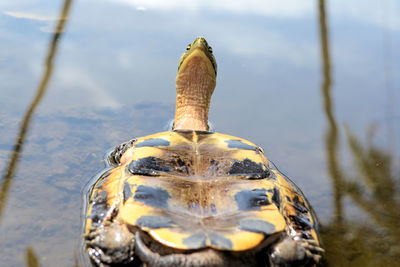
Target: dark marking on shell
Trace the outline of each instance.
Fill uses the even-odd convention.
[[[190,141],[194,140],[193,139],[193,131],[189,130],[173,130],[173,131],[178,133],[183,137]]]
[[[174,224],[170,218],[163,216],[143,216],[139,218],[136,223],[139,226],[144,227],[148,227],[152,229],[163,228],[171,228]]]
[[[102,192],[97,192],[95,193],[91,202],[92,206],[91,214],[87,217],[92,220],[92,226],[97,227],[99,227],[101,223],[104,219],[108,211],[107,200],[108,193],[105,191],[100,191]]]
[[[158,188],[143,185],[139,185],[141,186],[138,186],[135,192],[134,199],[135,201],[140,202],[152,207],[156,207],[166,209],[168,209],[168,201],[170,197],[170,194],[165,190],[161,188],[157,187]]]
[[[275,187],[273,189],[273,193],[272,198],[271,198],[273,203],[277,206],[278,209],[280,209],[280,203],[281,203],[279,190]]]
[[[210,233],[209,235],[210,243],[215,246],[224,249],[229,250],[233,248],[233,246],[232,242],[228,239],[224,237],[221,235],[214,233]]]
[[[215,214],[216,214],[217,210],[216,211],[216,207],[214,203],[211,203],[210,206],[211,212]]]
[[[307,215],[301,214],[296,215],[298,216],[289,216],[290,220],[294,222],[294,223],[299,229],[304,230],[308,230],[312,228],[313,226],[309,219]]]
[[[219,162],[217,160],[213,159],[210,160],[210,165],[213,166],[218,166],[219,164]]]
[[[173,166],[173,170],[178,173],[185,175],[189,175],[189,169],[187,165],[190,165],[183,160],[179,157],[175,159],[177,160],[171,161],[171,165]]]
[[[224,141],[228,144],[228,148],[240,149],[247,150],[252,150],[256,151],[257,147],[249,145],[245,143],[240,140],[236,140],[232,139],[230,140],[226,140]]]
[[[164,161],[158,158],[152,157],[145,157],[147,158],[142,158],[135,161],[133,161],[127,166],[127,170],[132,174],[136,175],[155,176],[160,175],[160,172],[170,172],[170,167],[166,165]]]
[[[170,146],[170,142],[167,140],[159,138],[149,138],[151,139],[146,139],[137,144],[136,143],[136,147],[151,147],[166,146]]]
[[[208,131],[196,131],[194,132],[198,135],[207,135],[214,134],[214,132]]]
[[[252,232],[263,233],[267,235],[274,233],[276,228],[275,227],[274,225],[266,221],[254,219],[250,219],[248,220],[241,220],[239,223],[240,229]]]
[[[243,176],[249,179],[262,179],[268,177],[270,173],[269,169],[264,165],[262,163],[258,163],[258,164],[253,161],[249,159],[246,159],[242,161],[236,161],[232,164],[231,168],[228,172],[229,175]]]
[[[211,159],[209,165],[208,170],[210,174],[210,175],[214,175],[219,172],[220,168],[220,162],[214,159]]]
[[[261,206],[269,205],[271,203],[266,193],[266,189],[262,188],[263,189],[244,190],[237,193],[236,193],[234,197],[237,204],[239,210],[256,210],[260,209]]]
[[[206,138],[210,137],[208,136],[215,133],[214,132],[206,131],[195,131],[198,137],[198,142],[200,142]]]
[[[130,188],[130,184],[127,182],[126,181],[124,186],[123,193],[123,203],[125,203],[131,196],[132,198],[132,192]]]
[[[301,213],[307,213],[308,211],[309,210],[305,207],[303,202],[301,201],[300,200],[298,196],[295,196],[293,199],[293,206],[296,210],[297,211]]]
[[[193,249],[203,247],[206,245],[206,241],[207,239],[204,233],[195,233],[197,234],[192,234],[192,235],[184,239],[183,240],[183,244],[184,244],[190,248]]]
[[[193,196],[192,194],[192,199],[188,204],[188,208],[194,213],[200,213],[201,208],[200,207],[199,200],[198,202],[198,198],[195,193]]]
[[[312,235],[309,231],[303,231],[301,232],[302,236],[301,237],[305,239],[314,239]]]

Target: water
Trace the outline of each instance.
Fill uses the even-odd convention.
[[[246,138],[263,147],[268,157],[301,188],[313,206],[321,222],[327,262],[330,266],[372,266],[396,263],[400,255],[398,222],[400,206],[399,184],[400,180],[400,96],[399,53],[400,37],[400,5],[395,1],[320,1],[301,3],[294,1],[282,4],[278,1],[237,1],[228,4],[222,1],[192,1],[190,5],[183,1],[73,1],[64,10],[65,21],[64,32],[59,39],[54,39],[54,32],[63,7],[64,1],[37,1],[33,4],[18,0],[0,2],[0,167],[2,171],[0,187],[0,255],[5,266],[57,266],[84,266],[85,261],[80,252],[82,200],[85,186],[104,166],[104,155],[109,149],[131,138],[161,131],[173,116],[175,96],[174,83],[178,60],[186,45],[199,35],[205,36],[212,47],[218,63],[217,87],[212,99],[210,118],[217,131]],[[326,17],[320,15],[319,3],[325,3]],[[19,134],[23,139],[22,145],[13,147]],[[46,57],[53,63],[46,68]]]

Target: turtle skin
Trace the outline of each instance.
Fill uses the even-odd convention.
[[[132,140],[117,147],[110,157],[111,166],[97,181],[92,187],[89,194],[85,230],[85,241],[87,250],[93,263],[102,266],[126,265],[139,266],[310,266],[317,264],[321,253],[317,222],[310,206],[301,192],[292,182],[270,166],[261,148],[244,139],[218,133],[198,131],[168,131]]]

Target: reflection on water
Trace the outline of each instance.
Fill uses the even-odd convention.
[[[354,159],[354,164],[358,171],[355,175],[355,179],[349,182],[347,186],[347,193],[356,204],[377,224],[386,229],[389,239],[397,240],[398,245],[400,242],[400,229],[398,226],[398,222],[400,214],[400,197],[399,190],[400,174],[399,170],[394,170],[392,163],[392,155],[384,150],[374,146],[372,142],[373,134],[369,135],[367,144],[363,145],[355,135],[348,130],[347,134],[349,143]],[[392,252],[399,253],[399,246],[394,246]]]
[[[400,256],[400,232],[398,223],[400,216],[400,196],[399,192],[400,171],[394,169],[392,163],[392,155],[386,151],[373,145],[371,135],[367,144],[362,144],[357,137],[348,130],[347,135],[348,142],[353,158],[356,173],[346,172],[340,184],[340,197],[348,196],[364,213],[364,219],[360,222],[354,222],[344,216],[341,221],[334,221],[325,226],[323,237],[327,251],[326,260],[334,266],[373,266],[396,265]]]
[[[31,247],[27,247],[26,249],[25,256],[26,265],[29,267],[39,267],[40,265],[40,264],[35,252],[34,251]]]
[[[323,238],[326,249],[325,261],[331,266],[371,266],[396,265],[400,256],[400,229],[398,223],[400,216],[400,197],[399,190],[400,172],[393,171],[392,160],[392,155],[372,144],[372,135],[370,135],[368,144],[363,145],[354,134],[347,130],[348,143],[354,162],[354,166],[357,170],[356,174],[350,171],[344,171],[341,167],[338,160],[339,138],[337,125],[333,110],[331,91],[331,68],[328,37],[326,9],[324,0],[319,0],[319,10],[320,32],[323,67],[323,80],[322,87],[325,112],[328,123],[328,129],[325,137],[328,166],[334,193],[334,218],[330,223],[325,225],[323,231]],[[364,212],[365,222],[351,222],[344,214],[343,199],[347,196]]]
[[[211,109],[211,119],[217,130],[250,139],[264,148],[268,156],[302,188],[322,221],[323,241],[326,249],[325,262],[332,266],[375,266],[398,263],[394,260],[400,257],[398,221],[400,217],[398,148],[383,150],[384,143],[399,144],[399,114],[397,106],[399,74],[389,70],[398,68],[399,53],[390,47],[398,47],[400,23],[385,16],[386,26],[376,15],[376,6],[367,1],[346,1],[350,8],[344,9],[334,1],[317,0],[314,8],[311,4],[294,4],[288,9],[282,4],[252,6],[245,0],[236,5],[223,6],[217,1],[209,7],[202,1],[193,9],[179,1],[158,6],[151,0],[140,6],[140,1],[124,0],[116,3],[92,2],[77,2],[59,53],[54,74],[51,79],[57,43],[65,25],[67,14],[62,14],[53,35],[48,35],[49,13],[31,14],[9,8],[0,14],[0,35],[10,42],[0,42],[0,75],[8,74],[7,83],[0,83],[0,103],[4,110],[0,110],[0,165],[5,171],[0,182],[0,257],[11,266],[78,266],[80,234],[81,190],[87,182],[103,165],[103,155],[110,148],[132,138],[160,131],[173,115],[176,65],[182,47],[196,35],[206,35],[212,44],[221,70]],[[366,128],[375,122],[379,129],[364,140]],[[381,92],[386,85],[394,89],[388,93],[389,107]],[[397,2],[389,1],[393,14],[400,12]],[[46,54],[46,67],[43,73],[37,70]],[[42,80],[35,93],[28,90],[38,80]],[[387,125],[389,141],[379,131]],[[64,1],[63,12],[68,12],[71,1]],[[383,29],[385,33],[384,47],[379,47]],[[319,21],[310,20],[311,14],[318,14]],[[322,84],[318,83],[319,72],[323,73]],[[135,8],[127,8],[123,3],[127,2]],[[49,36],[53,41],[46,47]],[[344,123],[351,125],[345,130]]]
[[[55,28],[52,40],[49,47],[48,54],[45,61],[45,70],[42,76],[42,78],[39,84],[32,102],[29,106],[23,118],[12,152],[7,168],[6,168],[2,182],[0,194],[0,224],[3,211],[14,174],[16,168],[20,157],[32,117],[36,109],[46,92],[49,81],[53,72],[53,62],[57,49],[58,40],[64,31],[64,29],[68,16],[70,7],[72,0],[65,0],[57,24]]]
[[[318,0],[319,14],[320,37],[322,66],[323,81],[321,86],[323,98],[324,109],[327,121],[328,121],[328,128],[325,135],[326,151],[326,155],[328,166],[328,171],[332,181],[334,196],[334,216],[336,221],[340,223],[342,219],[342,207],[341,184],[342,174],[337,162],[338,150],[338,127],[334,115],[333,104],[331,98],[331,87],[332,83],[331,74],[331,65],[329,45],[326,8],[325,1],[323,0]]]
[[[1,224],[4,209],[16,170],[20,158],[31,121],[36,109],[43,98],[47,90],[48,84],[53,72],[53,63],[55,55],[56,55],[58,42],[64,30],[72,0],[65,0],[59,17],[53,35],[45,62],[45,68],[40,82],[37,88],[36,93],[23,118],[8,164],[5,170],[0,189],[0,226]],[[34,251],[31,247],[26,247],[26,264],[30,267],[38,267],[40,264]]]

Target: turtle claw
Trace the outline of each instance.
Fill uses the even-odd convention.
[[[317,263],[322,258],[321,254],[325,252],[325,250],[319,246],[317,241],[316,240],[308,239],[302,239],[302,241],[301,245],[306,251],[307,257],[315,260],[313,261]]]
[[[314,240],[301,238],[299,234],[294,237],[287,236],[276,245],[274,246],[270,255],[270,262],[271,266],[310,266],[314,265],[319,262],[322,256],[321,255],[325,250],[318,246],[318,242]]]
[[[117,263],[128,263],[133,260],[134,248],[134,235],[127,229],[125,225],[121,225],[116,223],[106,225],[96,228],[91,228],[85,236],[85,244],[90,257],[95,264],[99,266],[106,266]]]
[[[85,243],[90,242],[92,242],[94,238],[95,240],[95,238],[97,234],[98,236],[97,231],[99,229],[92,227],[90,228],[88,233],[82,235],[85,240]]]

